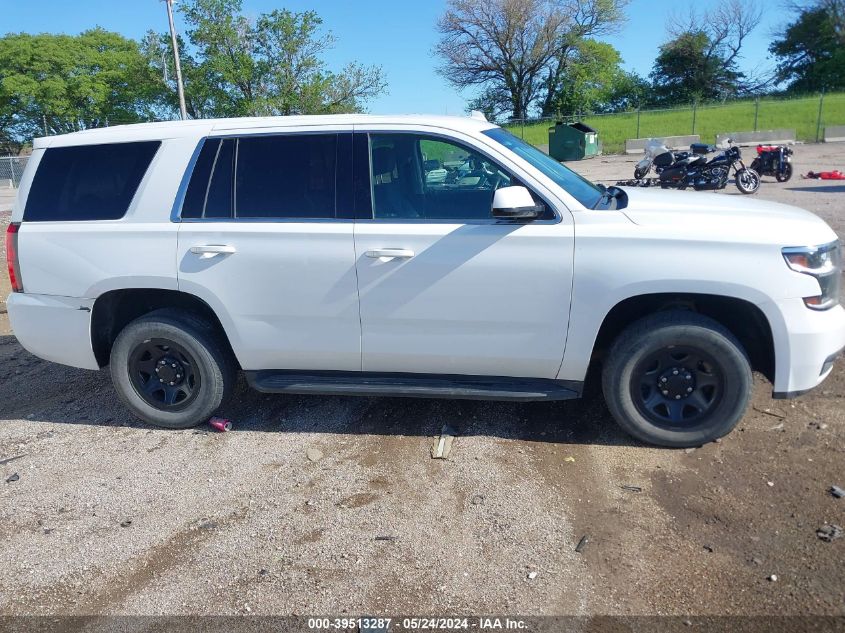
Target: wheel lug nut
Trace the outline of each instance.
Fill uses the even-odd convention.
[[[661,378],[661,382],[665,383],[669,380],[666,377],[662,377],[664,378]]]
[[[165,380],[160,378],[159,381],[160,379],[160,383],[163,383],[164,381]]]
[[[685,377],[688,381],[689,380],[691,379],[691,375],[690,374],[686,374]]]
[[[673,370],[673,375],[678,375],[679,373],[679,371],[677,370]]]
[[[681,399],[681,396],[680,395],[676,395],[675,398],[677,400]]]
[[[664,396],[668,395],[668,390],[663,390],[662,393]]]
[[[172,362],[171,367],[175,369],[177,365],[174,362],[173,364]]]
[[[172,380],[170,383],[169,381],[169,385],[172,386],[175,384]]]
[[[690,393],[694,390],[690,387],[688,387],[687,390],[688,393]]]

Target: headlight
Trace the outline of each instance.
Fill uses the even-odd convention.
[[[840,242],[836,242],[814,247],[788,247],[782,249],[783,256],[790,268],[797,272],[810,275],[816,278],[819,283],[821,291],[821,295],[803,298],[806,306],[818,310],[825,310],[839,303],[841,260],[841,253]]]

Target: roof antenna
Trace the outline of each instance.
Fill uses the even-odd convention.
[[[485,115],[482,111],[476,110],[472,110],[470,114],[470,118],[487,122],[487,119]]]

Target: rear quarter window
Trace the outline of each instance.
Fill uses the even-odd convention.
[[[51,148],[45,151],[33,180],[23,215],[23,221],[59,221],[110,220],[120,219],[125,215],[142,179],[161,143],[157,141],[138,142]]]

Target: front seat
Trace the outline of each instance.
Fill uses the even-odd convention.
[[[398,174],[396,155],[394,147],[375,147],[372,152],[373,172],[374,183],[373,189],[375,216],[382,218],[417,218],[421,217],[409,200],[403,189],[401,180],[393,174]]]

